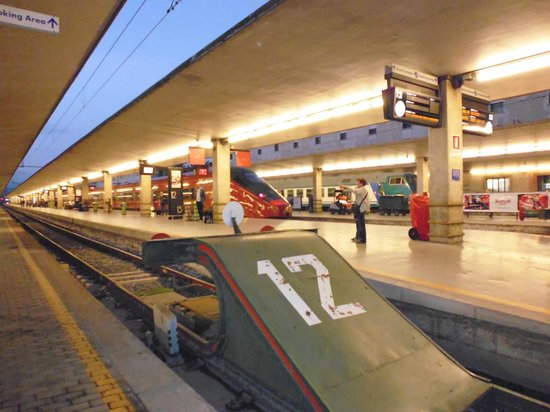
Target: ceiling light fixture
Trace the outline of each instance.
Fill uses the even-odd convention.
[[[475,77],[479,82],[489,81],[522,73],[550,66],[550,51],[545,52],[499,64],[475,71]]]
[[[136,161],[132,161],[121,164],[108,169],[108,170],[111,175],[127,171],[129,171],[140,168],[139,167],[139,163],[136,159]]]
[[[462,155],[463,159],[498,156],[507,155],[520,154],[550,151],[550,142],[540,142],[535,144],[513,144],[506,146],[493,146],[476,149],[464,149]]]
[[[312,173],[314,169],[310,166],[306,167],[296,168],[291,169],[275,170],[268,170],[255,172],[258,176],[263,178],[274,177],[279,177],[295,175]]]
[[[532,164],[516,166],[507,166],[495,168],[474,168],[470,170],[470,174],[483,176],[490,175],[497,176],[505,174],[521,173],[538,172],[546,171],[550,170],[550,162],[545,164]]]
[[[347,103],[342,104],[326,109],[319,109],[294,113],[288,115],[270,119],[256,124],[247,129],[243,129],[235,130],[230,132],[228,138],[229,143],[235,143],[259,136],[282,131],[326,120],[332,118],[339,117],[383,106],[383,101],[381,95],[377,95]]]

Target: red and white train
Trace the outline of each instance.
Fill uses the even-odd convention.
[[[232,201],[238,201],[244,208],[245,217],[268,218],[286,218],[291,216],[291,206],[287,200],[269,184],[250,169],[239,167],[231,167],[231,175],[230,196]],[[184,206],[194,203],[194,190],[199,184],[206,191],[206,198],[204,207],[205,211],[212,209],[212,176],[210,172],[203,176],[182,176],[182,182],[184,198]],[[119,209],[122,202],[126,202],[128,210],[139,210],[140,188],[138,182],[117,185],[113,184],[112,203],[114,209]],[[168,179],[166,175],[161,177],[152,177],[152,203],[155,210],[158,214],[162,213],[163,206],[168,200]],[[91,187],[90,194],[91,200],[100,202],[104,199],[102,189]]]

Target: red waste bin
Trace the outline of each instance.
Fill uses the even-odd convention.
[[[408,232],[410,238],[414,240],[429,240],[429,196],[414,194],[410,196],[410,212],[412,228]]]

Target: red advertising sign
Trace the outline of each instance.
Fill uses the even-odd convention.
[[[204,165],[206,161],[205,153],[205,149],[200,147],[189,147],[189,163],[192,165]]]
[[[252,166],[250,151],[237,151],[235,152],[236,160],[236,166],[241,167],[248,167]]]

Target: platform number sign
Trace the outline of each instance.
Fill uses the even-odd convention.
[[[169,215],[179,217],[183,216],[183,202],[182,179],[182,174],[183,168],[168,167],[169,176],[168,183],[168,187],[170,195],[168,201]]]
[[[317,257],[312,254],[303,255],[281,258],[284,264],[292,273],[297,273],[302,271],[302,266],[309,265],[315,269],[318,288],[321,306],[332,319],[336,320],[360,314],[367,312],[359,302],[336,305],[332,290],[329,271]],[[313,326],[322,322],[310,307],[282,275],[276,268],[270,260],[262,260],[257,262],[258,275],[266,275],[275,285],[292,306],[309,326]]]

